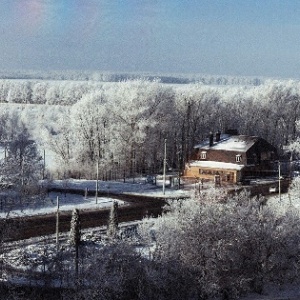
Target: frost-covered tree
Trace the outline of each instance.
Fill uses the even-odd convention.
[[[74,132],[74,136],[76,139],[76,160],[83,166],[94,169],[95,163],[101,161],[107,169],[109,167],[111,153],[110,120],[110,116],[107,108],[109,104],[108,104],[104,94],[100,90],[100,92],[87,95],[80,101],[72,107],[72,125]]]
[[[265,109],[265,116],[270,120],[267,123],[269,131],[268,133],[270,142],[276,145],[286,145],[288,141],[295,138],[296,128],[296,121],[298,117],[300,106],[300,102],[299,83],[294,81],[281,82],[277,81],[270,81],[265,86],[260,89],[260,94],[262,97]]]
[[[78,247],[81,241],[81,230],[80,219],[79,210],[75,208],[72,213],[72,216],[70,228],[70,234],[69,238],[70,244],[74,246],[74,247]]]
[[[38,152],[36,143],[31,137],[24,125],[20,124],[18,126],[19,133],[14,129],[15,132],[9,136],[9,140],[6,140],[7,153],[5,158],[0,161],[1,165],[1,169],[0,171],[2,183],[12,185],[13,189],[18,190],[22,195],[27,194],[34,194],[37,190],[38,182],[41,178],[43,165],[42,158]]]
[[[71,174],[75,174],[78,169],[74,156],[74,152],[76,152],[76,141],[74,138],[74,134],[72,126],[70,111],[70,107],[62,106],[46,106],[35,118],[40,125],[40,128],[31,128],[35,135],[38,135],[40,148],[45,149],[46,151],[46,155],[51,156],[51,160],[55,164],[48,166],[53,175],[55,170],[59,178],[64,178]],[[42,118],[47,120],[47,122],[41,122]]]
[[[115,160],[119,161],[123,168],[133,175],[141,169],[149,168],[154,160],[161,159],[157,153],[158,148],[163,150],[163,142],[171,125],[170,118],[174,109],[174,96],[172,90],[165,88],[158,82],[151,82],[143,80],[121,82],[115,86],[109,88],[106,92],[109,103],[115,103],[109,106],[109,113],[112,118],[111,127],[114,156]]]
[[[247,194],[242,194],[232,197],[227,197],[227,202],[223,203],[212,201],[216,197],[206,193],[199,199],[170,203],[169,212],[156,219],[146,220],[141,229],[141,235],[150,242],[153,260],[163,262],[177,262],[192,272],[194,278],[197,282],[202,294],[209,298],[214,296],[231,297],[238,297],[244,292],[251,291],[262,292],[267,283],[279,284],[297,282],[298,265],[300,256],[299,246],[300,232],[299,212],[293,208],[278,212],[271,207],[267,206],[262,207],[260,202],[250,198]]]
[[[208,136],[209,132],[214,131],[222,130],[223,128],[219,126],[220,120],[220,113],[225,111],[220,109],[221,105],[220,96],[217,90],[199,85],[193,85],[188,88],[186,87],[179,89],[176,93],[176,116],[174,119],[175,123],[173,127],[173,135],[171,135],[176,144],[176,148],[172,151],[173,153],[180,152],[182,161],[181,161],[182,167],[186,161],[191,157],[193,147]]]
[[[18,82],[11,82],[10,87],[7,94],[7,102],[14,103],[31,103],[32,91],[31,83],[28,81],[22,81]]]
[[[157,263],[149,260],[133,246],[121,242],[105,245],[95,253],[88,254],[89,262],[86,267],[86,272],[83,276],[85,281],[89,283],[83,287],[78,291],[76,291],[76,296],[80,296],[80,299],[91,299],[96,298],[100,300],[113,299],[130,299],[134,300],[145,299],[177,300],[178,299],[202,299],[195,289],[196,283],[192,275],[184,268],[180,269],[178,263],[174,262],[170,263]],[[74,295],[69,293],[69,298],[63,299],[73,299]]]
[[[118,202],[116,201],[114,201],[111,207],[108,223],[107,229],[107,233],[108,237],[115,238],[117,238],[116,237],[118,233]]]
[[[37,104],[45,104],[46,102],[46,96],[48,85],[46,82],[38,82],[34,84],[33,83],[32,92],[32,103]]]
[[[77,176],[94,177],[96,160],[100,163],[100,175],[107,177],[105,173],[121,176],[125,173],[132,176],[141,172],[159,172],[162,165],[164,140],[167,139],[168,167],[183,167],[186,160],[190,159],[194,145],[206,138],[209,133],[234,128],[241,134],[261,136],[273,144],[283,153],[283,145],[296,141],[299,134],[297,126],[300,104],[300,84],[296,81],[278,81],[270,80],[261,85],[237,86],[206,85],[214,81],[199,79],[201,84],[166,85],[158,80],[148,79],[123,80],[127,76],[109,77],[123,79],[115,83],[59,81],[16,81],[12,80],[0,81],[0,101],[4,102],[0,114],[0,140],[3,140],[2,132],[8,136],[13,132],[16,119],[23,122],[34,139],[45,148],[54,153],[60,174],[70,174]],[[226,82],[225,78],[219,78],[220,82]],[[26,105],[29,103],[37,103],[40,105]]]
[[[289,197],[290,204],[293,205],[298,205],[300,202],[300,178],[299,176],[294,178],[293,179],[289,187],[288,193]]]
[[[75,249],[75,261],[74,259],[75,267],[75,271],[76,281],[78,281],[79,261],[79,248],[81,241],[81,228],[80,219],[79,210],[75,208],[72,213],[71,226],[69,239],[70,243]]]

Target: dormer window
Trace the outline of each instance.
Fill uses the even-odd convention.
[[[205,151],[201,151],[200,158],[201,159],[206,159],[207,157],[207,152]]]
[[[242,156],[243,155],[239,154],[237,155],[236,156],[236,162],[241,162],[242,160]]]

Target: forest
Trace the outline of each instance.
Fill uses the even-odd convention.
[[[181,81],[156,77],[142,78],[132,77],[115,80],[110,77],[106,81],[76,78],[64,77],[0,79],[0,143],[2,151],[0,178],[1,188],[6,191],[6,200],[26,206],[27,201],[41,201],[40,179],[63,179],[74,178],[95,179],[97,164],[101,179],[112,179],[162,172],[165,139],[167,143],[167,162],[169,170],[181,170],[193,151],[193,147],[213,132],[235,129],[241,134],[256,135],[264,138],[276,147],[283,158],[287,149],[299,153],[299,130],[300,82],[293,80],[258,80],[216,79]],[[52,242],[34,250],[31,245],[24,247],[17,246],[18,258],[26,267],[26,280],[35,283],[26,291],[4,283],[0,288],[13,299],[20,299],[46,297],[46,293],[55,293],[56,298],[71,299],[236,299],[250,292],[262,293],[271,285],[278,287],[299,283],[299,234],[300,230],[298,201],[299,189],[299,178],[295,178],[289,191],[290,205],[266,205],[263,198],[253,198],[245,192],[229,195],[223,189],[209,189],[200,191],[188,200],[180,199],[167,203],[161,216],[157,218],[145,218],[131,235],[123,234],[118,226],[117,215],[111,213],[106,234],[99,236],[91,234],[89,239],[82,236],[79,229],[80,212],[76,211],[71,227],[70,240],[59,248]],[[0,249],[5,257],[6,241],[9,231],[18,228],[10,226],[4,217],[0,233]],[[43,151],[48,158],[45,165]]]
[[[164,83],[164,78],[143,78],[109,77],[105,83],[101,76],[96,80],[81,80],[80,75],[77,80],[13,79],[0,79],[0,142],[3,147],[17,136],[22,128],[27,131],[31,139],[36,143],[41,154],[45,151],[48,158],[47,167],[53,177],[71,176],[77,178],[93,178],[95,174],[95,165],[99,164],[101,175],[105,179],[146,173],[148,174],[162,172],[164,140],[167,139],[167,161],[169,169],[182,169],[192,153],[194,146],[208,136],[210,132],[224,131],[228,129],[236,129],[241,134],[261,136],[275,146],[282,156],[287,147],[297,146],[298,124],[300,105],[300,82],[295,80],[266,80],[252,79],[246,80],[211,78],[200,81],[187,78],[194,83],[177,84],[179,78],[170,77],[171,83]],[[122,78],[121,82],[115,79]]]

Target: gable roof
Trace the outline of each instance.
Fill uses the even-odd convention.
[[[219,143],[214,140],[214,141],[212,146],[209,145],[209,139],[199,144],[194,147],[195,149],[206,150],[222,150],[240,152],[247,152],[260,138],[256,136],[236,135],[221,134]]]

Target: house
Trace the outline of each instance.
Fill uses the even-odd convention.
[[[189,178],[216,180],[223,183],[238,183],[254,177],[264,177],[274,175],[274,163],[278,158],[276,148],[262,138],[255,136],[238,135],[236,132],[223,134],[218,132],[214,135],[210,134],[209,138],[200,144],[194,147],[194,152],[190,160],[186,165],[184,173],[184,177]]]

